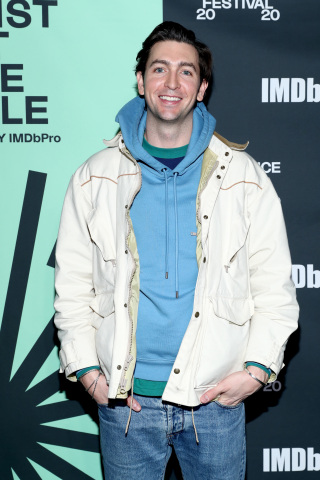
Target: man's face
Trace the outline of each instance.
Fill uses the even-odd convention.
[[[138,90],[140,95],[144,95],[148,110],[148,115],[152,115],[155,119],[162,122],[177,123],[183,122],[187,118],[192,116],[193,110],[197,101],[202,101],[208,84],[206,80],[203,80],[200,86],[200,71],[198,53],[194,47],[186,43],[171,41],[157,42],[151,49],[143,78],[141,71],[137,73]]]

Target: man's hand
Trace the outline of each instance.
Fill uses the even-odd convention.
[[[236,405],[261,388],[262,386],[258,381],[252,378],[247,372],[244,371],[240,372],[236,372],[228,376],[224,379],[215,387],[209,390],[201,396],[200,401],[204,404],[214,400],[218,400],[222,404],[229,406],[234,406]],[[251,373],[264,383],[266,383],[268,379],[268,374],[258,367],[253,366],[249,366],[248,369]]]
[[[94,390],[95,385],[94,380],[98,378],[99,372],[98,370],[92,370],[79,379],[85,389],[89,389],[88,393],[91,397],[94,391],[93,399],[99,404],[108,404],[108,386],[104,374],[101,374],[97,382],[95,390]],[[127,399],[127,404],[130,408],[131,398],[132,398],[132,410],[139,412],[141,408],[140,404],[130,396]]]
[[[131,398],[132,400],[132,409],[137,412],[139,412],[141,409],[141,405],[133,398],[135,397],[129,396],[127,399],[127,404],[130,408],[131,402]]]

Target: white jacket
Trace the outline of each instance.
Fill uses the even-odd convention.
[[[231,144],[215,133],[205,153],[197,198],[197,255],[199,270],[195,293],[193,313],[179,350],[163,395],[164,400],[188,406],[197,406],[202,393],[219,382],[230,373],[241,370],[245,361],[256,361],[272,369],[275,373],[270,380],[274,380],[282,365],[283,355],[288,337],[297,327],[298,309],[291,274],[290,256],[280,202],[270,181],[264,172],[244,150],[246,146]],[[75,380],[75,370],[100,364],[109,384],[109,398],[125,398],[131,388],[136,356],[135,336],[139,297],[139,255],[130,217],[130,207],[141,186],[141,174],[139,166],[125,147],[121,132],[113,140],[104,143],[109,147],[94,155],[78,169],[72,178],[65,198],[56,251],[56,311],[55,322],[59,332],[61,369],[70,380]]]

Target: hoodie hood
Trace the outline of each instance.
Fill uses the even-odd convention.
[[[135,159],[147,165],[156,174],[163,176],[163,164],[146,152],[142,145],[146,125],[147,115],[147,111],[145,107],[145,100],[139,97],[136,97],[124,105],[117,115],[115,120],[119,123],[126,146]],[[168,170],[168,175],[172,174],[175,172],[182,176],[187,168],[195,162],[203,153],[210,141],[214,131],[216,123],[215,119],[207,110],[203,103],[199,102],[193,112],[193,128],[186,156],[184,158],[173,171]]]

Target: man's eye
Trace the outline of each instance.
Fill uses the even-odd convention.
[[[165,70],[161,67],[157,67],[155,70],[156,73],[161,73]]]
[[[191,72],[187,70],[183,70],[185,71],[182,71],[183,75],[190,76],[191,74]]]

